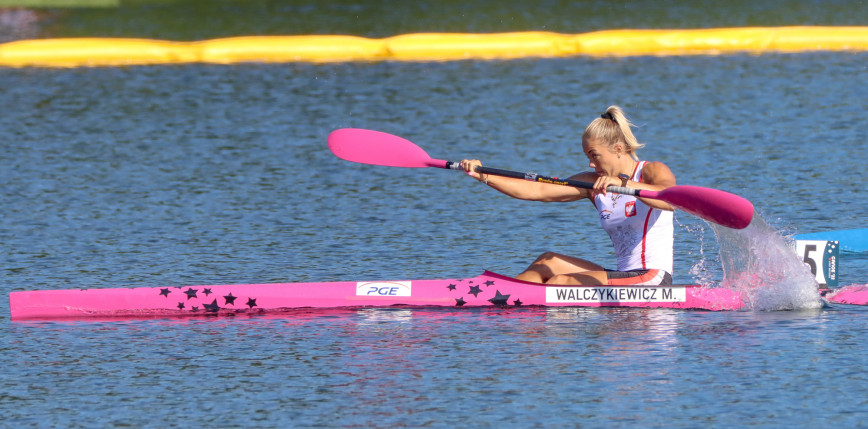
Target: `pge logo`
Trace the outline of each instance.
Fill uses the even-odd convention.
[[[405,296],[411,296],[411,282],[407,281],[393,281],[389,282],[357,282],[357,296],[380,296],[384,297]]]

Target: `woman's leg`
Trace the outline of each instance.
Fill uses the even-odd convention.
[[[526,281],[540,283],[575,284],[606,284],[605,269],[601,266],[583,259],[564,255],[552,252],[546,252],[541,255],[523,272],[515,278]],[[602,282],[598,281],[602,278]]]
[[[587,271],[582,273],[562,274],[554,276],[547,281],[547,284],[560,285],[607,285],[609,280],[606,271]]]

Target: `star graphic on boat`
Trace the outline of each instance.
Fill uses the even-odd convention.
[[[160,291],[160,295],[167,297],[169,297],[168,296],[170,292],[169,288],[162,288]]]
[[[520,299],[516,299],[514,302],[514,305],[517,306],[517,307],[522,305],[522,301],[521,303]]]
[[[184,291],[184,294],[186,294],[188,300],[197,297],[197,291],[194,289],[190,288],[186,291]]]
[[[466,303],[463,298],[457,298],[456,301],[456,306],[460,307],[466,304]]]
[[[509,293],[505,295],[501,294],[499,290],[496,291],[496,296],[488,300],[490,302],[495,305],[498,305],[503,306],[508,305],[508,300],[510,296]]]
[[[234,305],[234,302],[237,297],[233,296],[231,292],[230,293],[230,294],[226,296],[224,296],[226,306],[227,305]]]
[[[206,296],[209,296],[212,292],[210,288],[205,288],[203,292]]]
[[[454,291],[456,289],[456,285],[454,284],[450,284],[446,287],[451,291]]]
[[[494,285],[495,282],[491,280],[489,280],[485,282],[486,287],[487,286],[491,286]]]
[[[191,309],[191,311],[196,312],[199,310],[198,306],[193,306]]]
[[[481,290],[479,286],[473,285],[475,286],[470,286],[470,290],[469,290],[468,294],[472,294],[476,297],[478,297],[478,294],[481,293]]]
[[[183,309],[185,308],[185,304],[183,302],[179,302],[177,306],[177,308],[182,310]]]
[[[256,299],[252,298],[249,298],[247,303],[245,304],[252,308],[256,306],[257,306]]]
[[[206,312],[211,312],[215,313],[219,311],[220,308],[217,302],[217,299],[215,298],[212,303],[208,304],[203,304],[204,307]]]

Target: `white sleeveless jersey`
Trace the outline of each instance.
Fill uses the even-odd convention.
[[[603,229],[608,233],[613,243],[617,259],[617,271],[625,271],[643,269],[657,269],[672,273],[673,267],[673,243],[674,239],[673,212],[652,208],[633,196],[608,193],[605,195],[597,194],[593,201],[599,213]],[[631,178],[632,181],[641,182],[642,169],[647,165],[647,161],[640,161]]]

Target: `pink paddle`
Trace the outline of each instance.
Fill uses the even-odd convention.
[[[431,158],[425,151],[410,141],[397,136],[382,132],[370,130],[346,128],[333,131],[328,138],[328,147],[339,158],[353,162],[385,166],[418,168],[431,167],[450,169],[460,169],[460,163]],[[711,222],[735,229],[742,229],[748,226],[753,218],[754,210],[752,203],[743,197],[723,191],[709,188],[678,185],[659,191],[638,190],[631,188],[611,186],[606,189],[610,192],[661,200],[689,213]],[[593,183],[545,176],[532,173],[524,173],[487,167],[479,167],[476,171],[482,174],[510,177],[553,184],[589,189],[593,189]]]
[[[383,166],[421,168],[425,167],[450,168],[447,161],[433,159],[421,148],[410,141],[394,135],[378,131],[360,129],[346,128],[333,131],[328,138],[328,145],[331,151],[339,158],[353,162]]]

